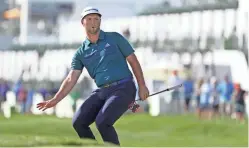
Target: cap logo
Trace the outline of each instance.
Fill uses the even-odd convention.
[[[89,10],[85,10],[85,12],[89,11],[93,11],[92,10],[99,12],[98,11],[97,9],[87,9]]]

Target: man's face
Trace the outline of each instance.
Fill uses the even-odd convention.
[[[82,24],[85,28],[87,33],[93,34],[97,34],[100,29],[101,18],[100,17],[98,14],[90,14],[86,16],[85,15],[84,20],[83,18],[81,22]]]

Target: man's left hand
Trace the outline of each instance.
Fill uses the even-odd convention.
[[[149,97],[149,91],[147,87],[146,86],[145,84],[144,86],[140,86],[139,89],[139,95],[140,99],[144,101],[145,100]]]

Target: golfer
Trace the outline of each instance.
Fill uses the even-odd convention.
[[[136,88],[133,76],[127,65],[128,62],[134,74],[135,75],[139,90],[139,96],[143,101],[149,96],[149,92],[144,80],[142,69],[134,53],[134,50],[127,40],[123,36],[116,32],[105,32],[100,29],[101,19],[101,14],[96,8],[88,7],[83,10],[81,17],[81,21],[86,33],[86,39],[78,49],[72,59],[71,70],[63,82],[59,90],[51,100],[45,101],[37,104],[37,108],[43,111],[54,106],[64,98],[69,93],[76,83],[84,67],[86,68],[89,74],[94,80],[98,88],[92,92],[73,117],[73,126],[80,138],[85,138],[96,139],[89,127],[95,121],[96,126],[102,137],[103,141],[112,143],[120,146],[120,143],[117,134],[113,126],[116,121],[126,112],[130,103],[135,100],[136,92]]]

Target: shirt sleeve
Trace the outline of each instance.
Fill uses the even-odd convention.
[[[80,54],[79,50],[77,50],[72,59],[71,65],[71,69],[74,70],[81,70],[85,67],[84,66],[81,60],[80,59]]]
[[[117,42],[119,48],[124,57],[127,57],[133,53],[134,53],[134,49],[133,48],[130,44],[127,39],[126,39],[120,34],[116,32],[115,33],[115,38]]]

